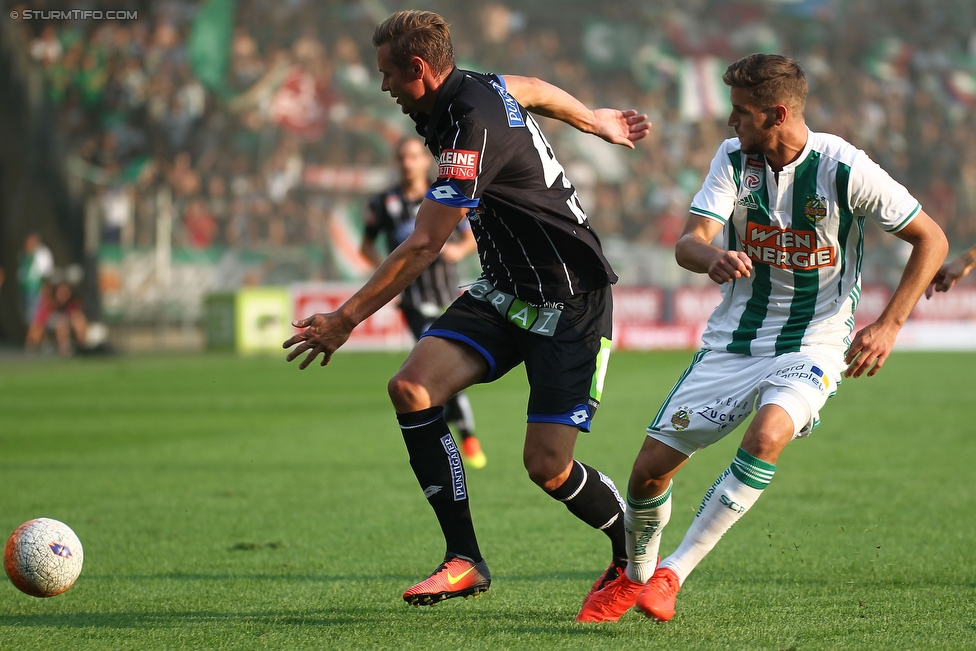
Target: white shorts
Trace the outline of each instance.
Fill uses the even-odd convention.
[[[807,436],[819,423],[819,412],[828,398],[834,395],[846,365],[842,356],[836,349],[823,347],[772,357],[756,357],[714,350],[699,350],[688,369],[681,376],[647,430],[648,435],[689,456],[720,440],[746,420],[750,413],[766,404],[778,404],[784,407],[794,420],[794,438]]]

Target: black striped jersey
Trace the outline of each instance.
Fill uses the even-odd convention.
[[[721,286],[722,301],[713,312],[703,335],[704,347],[755,356],[780,355],[810,345],[827,345],[846,353],[855,324],[854,311],[860,297],[860,275],[864,251],[864,222],[869,218],[890,234],[901,230],[922,210],[918,201],[863,152],[837,136],[809,131],[805,147],[796,160],[783,168],[776,177],[763,156],[743,153],[738,138],[726,140],[718,149],[702,187],[692,202],[690,212],[723,223],[728,250],[744,251],[753,262],[752,274]]]
[[[365,234],[374,241],[381,233],[385,236],[387,248],[391,251],[401,244],[415,228],[415,221],[422,199],[411,200],[404,196],[401,187],[398,185],[370,198],[365,223]],[[457,264],[445,262],[439,257],[414,280],[400,295],[401,306],[420,309],[421,304],[431,304],[441,307],[449,306],[459,294]],[[469,229],[468,223],[462,221],[455,232],[455,236]]]
[[[454,69],[444,82],[431,114],[412,114],[419,133],[438,162],[438,176],[426,197],[446,205],[470,209],[468,219],[477,242],[483,276],[499,289],[535,305],[557,301],[616,282],[617,277],[605,257],[597,234],[592,230],[574,188],[536,122],[507,91],[501,76]]]

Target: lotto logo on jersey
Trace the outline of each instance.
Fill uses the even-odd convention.
[[[442,151],[439,160],[439,169],[438,178],[448,178],[468,180],[477,178],[477,168],[479,153],[475,151],[446,149]]]
[[[789,229],[781,229],[773,226],[748,223],[743,243],[746,254],[754,261],[785,269],[799,270],[835,266],[835,247],[816,248],[816,233],[812,231],[800,231]]]

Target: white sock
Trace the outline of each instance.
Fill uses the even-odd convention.
[[[754,457],[740,448],[731,466],[722,473],[705,495],[693,522],[677,550],[661,562],[661,567],[668,567],[674,571],[682,584],[697,565],[741,516],[756,502],[775,471],[775,466]]]
[[[624,519],[628,560],[626,574],[632,580],[644,583],[650,579],[656,568],[663,528],[669,521],[672,507],[671,494],[671,484],[664,494],[646,499],[633,498],[628,491]]]

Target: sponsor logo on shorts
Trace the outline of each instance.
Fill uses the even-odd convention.
[[[465,481],[461,456],[451,435],[447,434],[441,438],[442,445],[447,453],[452,478],[454,501],[460,501],[467,498]]]
[[[730,425],[736,425],[738,415],[718,410],[710,407],[706,407],[697,413],[707,420],[719,426],[719,430],[724,429]]]
[[[429,498],[441,491],[444,486],[436,485],[429,486],[423,491],[425,498]]]
[[[734,429],[751,411],[752,406],[750,401],[737,399],[731,397],[723,399],[716,399],[714,404],[705,407],[696,413],[703,418],[717,425],[719,432],[730,426]]]
[[[483,279],[479,279],[469,287],[468,292],[475,299],[487,302],[505,319],[518,327],[543,336],[553,336],[562,312],[558,309],[547,307],[539,307],[516,298],[512,295],[495,289],[491,283]]]
[[[671,426],[677,431],[685,430],[690,424],[690,419],[693,412],[690,407],[681,407],[671,416]]]
[[[808,366],[803,363],[776,371],[775,376],[789,380],[800,380],[807,381],[820,391],[828,390],[830,383],[829,377],[824,374],[823,370],[815,365]]]
[[[477,176],[477,167],[479,156],[478,151],[446,149],[441,152],[438,165],[439,165],[438,178],[448,178],[468,180],[474,180]]]

